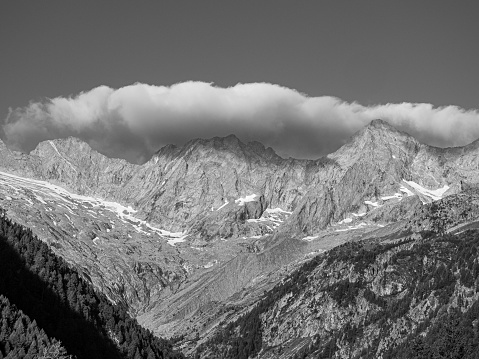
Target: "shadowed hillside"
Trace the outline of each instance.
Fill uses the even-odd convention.
[[[69,353],[79,358],[178,358],[183,357],[173,352],[167,341],[157,338],[128,316],[125,307],[111,304],[105,296],[95,292],[92,287],[62,260],[53,254],[47,245],[35,238],[30,231],[10,221],[2,215],[0,222],[0,293],[42,328],[48,336],[60,340]]]

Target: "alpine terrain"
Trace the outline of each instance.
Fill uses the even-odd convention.
[[[101,338],[108,339],[123,357],[259,358],[476,358],[479,350],[479,141],[458,148],[438,148],[426,145],[382,120],[374,120],[335,152],[316,160],[284,159],[258,142],[243,143],[235,136],[195,139],[182,146],[166,145],[142,166],[106,157],[75,137],[42,142],[29,154],[14,152],[0,142],[0,204],[3,221],[41,240],[66,270],[75,272],[91,297],[99,303],[107,302],[121,314],[94,322]],[[43,350],[59,350],[81,357],[82,350],[59,338],[58,333],[38,320],[34,323],[43,328]],[[37,316],[6,292],[0,292],[0,308],[17,306],[15,318],[29,317],[28,324]],[[134,337],[121,322],[140,331],[137,347],[125,340]],[[22,260],[43,275],[34,253]],[[68,298],[60,302],[81,313],[91,313]],[[11,247],[23,236],[6,231]],[[7,353],[0,342],[0,358]],[[133,318],[146,330],[136,328]]]

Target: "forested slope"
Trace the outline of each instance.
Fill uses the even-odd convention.
[[[46,358],[52,357],[58,359],[64,359],[71,358],[66,352],[59,341],[49,338],[43,330],[39,328],[35,320],[31,321],[23,312],[10,303],[8,299],[0,294],[0,358],[21,358],[25,359]]]
[[[448,199],[426,207],[422,221],[424,230],[398,240],[391,241],[378,238],[347,243],[312,259],[269,292],[253,307],[237,320],[224,326],[215,337],[201,345],[196,353],[198,358],[419,358],[478,358],[479,348],[479,230],[473,229],[477,223],[472,223],[456,234],[447,233],[446,223],[456,224],[453,216],[465,217]],[[461,203],[469,214],[472,199]],[[440,222],[441,226],[430,225]]]
[[[129,317],[124,306],[112,304],[105,296],[96,292],[93,287],[63,260],[55,255],[46,244],[35,238],[30,230],[12,222],[2,213],[0,219],[0,295],[2,295],[2,308],[12,308],[12,304],[22,311],[12,315],[2,312],[2,333],[9,333],[18,339],[6,343],[9,339],[4,337],[0,342],[1,355],[6,355],[8,344],[8,351],[15,350],[29,352],[31,344],[21,338],[23,333],[15,328],[19,315],[22,319],[27,333],[30,327],[42,345],[37,345],[37,353],[41,353],[42,348],[60,341],[68,353],[80,358],[179,358],[183,356],[172,351],[169,341],[154,337],[151,332],[143,328],[133,319]]]

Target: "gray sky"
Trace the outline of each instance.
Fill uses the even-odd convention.
[[[233,131],[245,140],[258,139],[273,145],[281,152],[301,157],[314,157],[332,150],[343,142],[345,138],[379,112],[377,105],[406,102],[432,104],[430,110],[404,105],[395,109],[390,121],[436,145],[462,144],[479,134],[477,112],[479,105],[479,47],[476,42],[479,29],[477,1],[243,1],[239,2],[201,1],[148,2],[144,1],[6,1],[0,3],[0,116],[9,122],[6,132],[10,145],[27,150],[43,139],[76,134],[106,153],[141,161],[154,149],[168,142],[184,142],[188,137],[211,136]],[[235,88],[238,83],[272,83],[292,90],[285,95],[276,94],[274,85],[261,92],[273,98],[263,98],[263,104],[255,103],[258,87],[248,90],[243,109],[225,109],[226,103],[237,97],[215,93],[208,99],[214,104],[223,104],[218,113],[204,112],[196,99],[188,114],[182,113],[188,98],[203,99],[205,87],[196,86],[180,95],[173,91],[178,106],[168,112],[157,98],[148,104],[135,102],[139,95],[129,87],[123,92],[121,108],[130,108],[128,116],[118,110],[103,112],[105,104],[96,104],[107,119],[85,119],[82,113],[66,111],[64,103],[53,108],[50,99],[61,97],[74,100],[82,92],[94,93],[93,98],[101,91],[89,91],[103,85],[114,91],[138,82],[167,88],[171,96],[171,85],[188,81],[214,83],[213,89]],[[334,97],[328,110],[304,111],[311,99],[326,99]],[[352,120],[345,112],[337,113],[338,104],[363,116]],[[254,134],[244,129],[251,125],[252,117],[261,123]],[[220,114],[230,118],[218,128],[218,120],[210,120]],[[464,130],[446,138],[451,124]],[[257,105],[261,118],[246,110]],[[195,129],[183,131],[173,127],[186,124]],[[153,126],[152,110],[161,110]],[[125,153],[117,152],[124,144],[131,146]],[[132,107],[146,118],[131,115]],[[95,137],[100,128],[108,134]],[[144,123],[150,124],[141,130],[134,128]],[[450,105],[448,112],[441,112],[439,108]],[[317,133],[314,137],[308,136],[311,128]],[[314,143],[331,141],[320,147]],[[307,96],[302,99],[293,89]],[[366,108],[357,110],[355,102]],[[286,111],[277,112],[278,104]],[[82,108],[95,106],[87,102]],[[129,90],[131,97],[123,96]]]

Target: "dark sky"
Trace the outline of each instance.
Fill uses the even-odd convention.
[[[311,96],[332,95],[347,101],[356,101],[364,105],[393,102],[425,102],[437,105],[457,105],[467,109],[479,107],[478,1],[247,1],[235,2],[213,1],[174,1],[162,2],[140,1],[7,1],[0,2],[0,71],[0,111],[6,115],[7,108],[26,105],[31,99],[73,94],[101,85],[107,85],[115,88],[137,82],[166,85],[188,80],[199,80],[229,86],[241,82],[269,82],[296,89]]]
[[[479,20],[479,1],[239,1],[235,2],[215,1],[42,1],[2,0],[0,4],[0,117],[5,118],[9,108],[25,106],[32,100],[74,95],[101,85],[117,88],[138,82],[166,86],[189,80],[211,82],[220,87],[233,86],[238,83],[265,82],[281,85],[311,96],[335,96],[345,101],[368,105],[405,102],[430,103],[434,106],[455,105],[467,110],[479,108]]]

